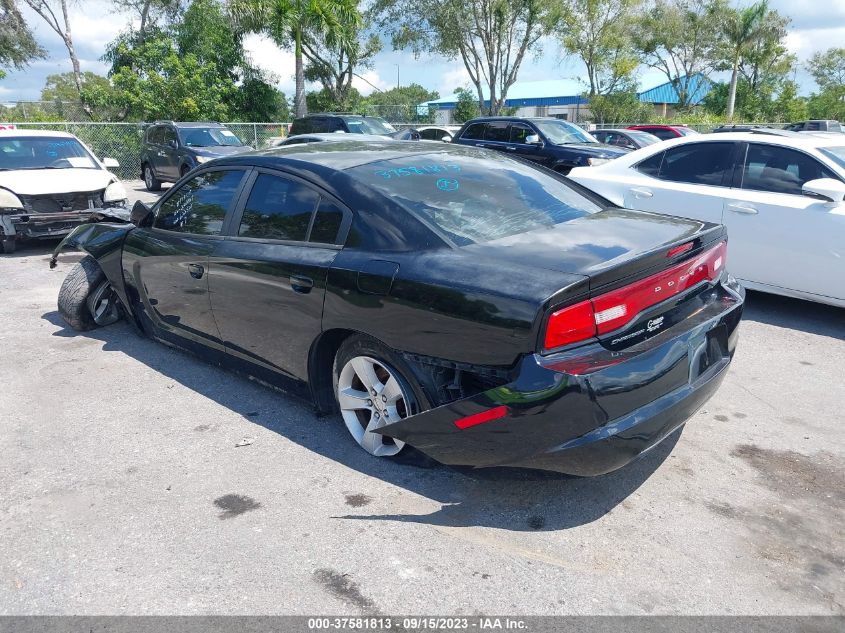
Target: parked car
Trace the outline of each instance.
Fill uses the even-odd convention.
[[[629,130],[637,130],[649,133],[657,137],[661,140],[665,140],[700,134],[698,132],[684,125],[649,125],[633,125],[628,127]]]
[[[492,149],[534,162],[564,174],[576,166],[592,166],[607,162],[625,154],[625,150],[600,143],[581,127],[559,119],[549,118],[486,117],[472,120],[464,124],[452,142],[459,144]]]
[[[353,137],[348,134],[335,132],[336,133],[326,133],[304,134],[288,137],[277,142],[275,146],[280,147],[310,143],[322,142],[347,141],[351,138],[357,141],[370,141],[383,142],[390,139],[380,135],[361,134],[357,134]]]
[[[122,314],[145,333],[289,390],[310,395],[320,412],[337,411],[357,444],[375,456],[394,456],[408,444],[447,464],[532,467],[586,476],[619,468],[673,432],[715,392],[736,348],[743,293],[725,270],[726,233],[721,225],[615,208],[551,171],[538,169],[497,152],[419,142],[365,143],[350,141],[301,145],[224,158],[193,172],[149,209],[139,202],[133,209],[134,225],[94,224],[75,231],[57,248],[73,247],[89,252],[68,274],[59,294],[59,312],[71,327],[85,329],[112,322]]]
[[[222,124],[207,122],[186,122],[159,121],[145,128],[141,156],[141,176],[148,191],[160,191],[162,182],[176,182],[193,168],[219,157],[231,155],[251,150],[237,135]]]
[[[397,133],[397,129],[383,119],[377,117],[349,114],[321,113],[315,113],[294,120],[289,131],[289,136],[304,134],[343,132],[353,134],[364,134],[390,136]]]
[[[126,205],[127,193],[117,177],[107,169],[119,167],[116,160],[107,157],[101,161],[76,137],[70,133],[25,129],[0,129],[0,235],[3,253],[14,253],[18,240],[62,237],[87,220],[98,209]]]
[[[631,150],[636,150],[659,142],[661,139],[654,135],[645,131],[625,129],[614,129],[613,128],[593,130],[591,133],[599,142]]]
[[[461,126],[447,125],[445,126],[422,126],[416,128],[420,135],[420,140],[451,142],[453,138],[461,128]]]
[[[835,132],[839,133],[843,132],[841,125],[837,120],[809,120],[786,125],[783,129],[798,132]]]
[[[569,177],[617,204],[642,210],[676,214],[704,221],[725,223],[731,240],[731,271],[748,288],[845,307],[845,138],[833,136],[766,134],[757,132],[686,137],[648,148],[595,170],[577,169]]]

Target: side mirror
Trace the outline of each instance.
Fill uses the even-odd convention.
[[[531,145],[541,145],[542,143],[541,139],[540,139],[539,135],[535,134],[531,134],[526,136],[525,143]]]
[[[153,216],[151,208],[141,201],[139,200],[134,204],[130,213],[130,221],[138,227],[147,227],[152,225]]]
[[[171,149],[174,149],[178,148],[178,144],[176,140],[170,139],[167,144]]]
[[[802,187],[802,193],[807,196],[820,199],[837,204],[842,203],[845,198],[845,184],[838,180],[827,178],[822,178],[806,182]]]
[[[119,167],[119,163],[115,158],[104,157],[102,161],[103,165],[108,169],[113,169]]]
[[[444,135],[441,139],[442,142],[449,143],[452,141],[452,137],[449,135]]]

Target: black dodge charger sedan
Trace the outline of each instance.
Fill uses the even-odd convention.
[[[373,456],[395,456],[407,443],[441,462],[454,465],[530,467],[581,475],[599,475],[623,466],[681,426],[718,388],[734,353],[743,303],[743,291],[726,271],[726,234],[722,225],[616,208],[559,175],[489,150],[407,142],[362,143],[351,140],[272,149],[215,160],[184,177],[150,209],[136,203],[130,224],[103,222],[79,227],[56,249],[77,248],[88,254],[71,270],[59,293],[59,311],[72,327],[86,330],[124,317],[146,334],[277,386],[309,396],[321,413],[337,413],[356,442]]]

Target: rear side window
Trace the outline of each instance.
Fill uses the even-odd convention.
[[[724,174],[732,164],[734,144],[729,142],[706,142],[704,143],[693,143],[675,147],[666,151],[659,171],[658,178],[675,182],[718,186],[722,184]]]
[[[485,140],[500,142],[509,142],[509,124],[505,121],[496,121],[488,124],[485,134]]]
[[[215,171],[198,174],[183,184],[160,205],[153,227],[165,230],[203,235],[220,235],[227,211],[231,208],[234,197],[244,173],[241,169],[229,171]]]
[[[151,144],[161,144],[162,140],[162,133],[163,129],[159,125],[154,127],[150,128],[147,134],[147,142]]]
[[[253,186],[246,204],[238,231],[239,236],[244,237],[291,241],[305,241],[311,219],[319,198],[316,192],[298,182],[267,174],[259,174]]]
[[[334,203],[326,199],[322,199],[318,208],[309,237],[310,242],[329,244],[337,244],[340,230],[343,219],[343,211]]]
[[[289,134],[291,135],[312,133],[311,119],[307,118],[295,119],[291,126]]]
[[[638,171],[649,176],[656,178],[658,177],[664,156],[666,152],[658,152],[657,154],[637,164],[635,167]]]
[[[469,126],[461,136],[462,139],[477,140],[482,140],[484,137],[484,133],[486,124],[482,123],[477,123]]]
[[[652,128],[644,130],[656,136],[662,140],[667,140],[677,138],[679,135],[672,131],[667,129],[657,128]]]
[[[434,128],[430,128],[419,132],[420,136],[422,140],[441,140],[446,134],[446,131]]]
[[[821,178],[838,178],[816,159],[804,153],[783,147],[753,143],[749,145],[743,171],[742,188],[751,190],[801,195],[803,183]]]

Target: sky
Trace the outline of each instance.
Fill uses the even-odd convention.
[[[414,57],[410,52],[392,50],[387,41],[384,49],[376,58],[372,69],[360,71],[366,82],[356,78],[354,84],[365,96],[373,91],[373,87],[383,90],[395,87],[398,79],[400,84],[417,83],[446,97],[459,87],[469,85],[469,79],[462,63],[435,56]],[[770,0],[771,7],[792,18],[786,45],[803,62],[815,52],[836,46],[842,46],[845,41],[845,0],[812,1]],[[110,2],[103,0],[80,0],[71,5],[71,26],[75,44],[83,69],[106,75],[108,67],[100,59],[108,42],[127,26],[129,17],[114,11]],[[0,102],[39,99],[47,75],[71,71],[71,67],[62,40],[35,14],[25,7],[22,12],[34,31],[39,42],[48,52],[48,59],[35,61],[23,71],[11,72],[0,83]],[[580,79],[583,75],[583,65],[571,58],[564,58],[555,42],[547,39],[539,54],[524,61],[519,74],[519,81],[554,79]],[[292,53],[281,50],[266,38],[251,36],[244,42],[254,64],[272,74],[276,85],[290,97],[294,91]],[[805,69],[800,69],[796,77],[804,94],[808,94],[816,88]],[[648,88],[660,82],[660,76],[652,70],[642,69],[640,76],[641,86]]]

